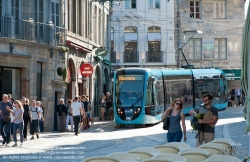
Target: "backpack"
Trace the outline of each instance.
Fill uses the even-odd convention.
[[[201,119],[199,118],[198,118],[194,116],[193,117],[190,121],[191,125],[191,127],[194,129],[192,130],[201,131],[202,127],[202,125],[198,123],[198,119]]]
[[[200,113],[196,111],[197,113],[197,114],[195,117],[194,114],[191,120],[190,119],[191,127],[194,129],[192,130],[201,131],[202,129],[202,125],[198,123],[198,119],[203,119],[203,114]]]

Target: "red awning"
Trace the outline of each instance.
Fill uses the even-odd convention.
[[[74,47],[78,49],[79,50],[83,51],[84,52],[90,53],[93,51],[77,44],[72,42],[69,40],[68,41],[67,39],[66,44],[72,47]]]

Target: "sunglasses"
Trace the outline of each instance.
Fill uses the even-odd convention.
[[[209,101],[209,99],[204,99],[203,102]]]
[[[177,102],[174,104],[181,106],[182,106],[182,104]]]

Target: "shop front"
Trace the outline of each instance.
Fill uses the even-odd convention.
[[[241,82],[240,84],[241,74],[241,69],[223,69],[223,70],[225,74],[228,85],[229,91],[233,85],[235,87],[240,86]]]

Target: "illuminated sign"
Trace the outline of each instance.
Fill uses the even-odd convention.
[[[130,76],[124,75],[120,75],[119,77],[118,75],[118,80],[121,81],[125,81],[126,80],[130,81],[135,80],[142,80],[142,76]]]

